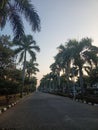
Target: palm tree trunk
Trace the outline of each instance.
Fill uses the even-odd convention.
[[[83,67],[79,66],[79,74],[80,86],[82,95],[84,94],[84,90],[83,81],[83,77],[82,68]]]
[[[69,80],[70,68],[70,62],[67,62],[66,69],[66,73],[67,85],[67,91],[68,95],[70,91],[69,86],[70,88]]]
[[[60,89],[60,73],[59,71],[57,75],[58,79],[58,87],[57,85],[58,88],[58,92]]]
[[[28,93],[32,92],[31,91],[31,89],[32,83],[30,83],[30,79],[31,77],[29,72],[29,80],[30,86],[29,84],[29,89]]]
[[[23,91],[24,87],[25,75],[26,63],[26,50],[25,52],[24,58],[23,69],[22,82],[21,95],[22,98],[23,96]]]

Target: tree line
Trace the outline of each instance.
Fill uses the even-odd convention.
[[[10,40],[10,36],[2,35],[0,38],[0,90],[1,94],[8,94],[17,93],[21,92],[21,97],[23,92],[23,91],[27,92],[35,90],[37,82],[37,78],[34,75],[39,71],[38,67],[38,63],[36,63],[36,52],[39,52],[40,50],[39,46],[38,45],[37,46],[35,41],[31,35],[24,35],[21,39],[20,41],[12,41]],[[18,63],[22,63],[23,68],[19,69],[17,66],[17,62],[16,61],[18,58]],[[29,53],[31,58],[30,60],[27,60],[27,53]]]
[[[0,95],[3,94],[21,93],[21,98],[23,94],[23,91],[33,91],[33,89],[35,89],[37,83],[37,79],[35,76],[36,72],[40,71],[39,70],[38,67],[38,63],[36,63],[36,52],[40,52],[40,48],[36,43],[32,35],[27,35],[25,31],[24,18],[29,24],[33,32],[40,31],[41,27],[40,20],[39,16],[33,4],[28,0],[0,0],[0,29],[3,30],[7,23],[10,23],[11,29],[12,27],[13,35],[15,37],[4,35],[0,35]],[[23,68],[20,69],[17,67],[16,60],[19,59],[18,61],[18,65],[21,61]],[[30,60],[27,60],[27,52],[30,56]]]
[[[80,41],[73,39],[68,40],[65,44],[61,44],[58,48],[57,46],[58,52],[54,58],[54,64],[53,62],[50,66],[51,72],[43,76],[43,77],[40,82],[39,89],[40,90],[48,92],[61,92],[70,94],[70,93],[74,94],[74,92],[77,93],[77,92],[83,94],[81,95],[85,94],[87,88],[91,88],[98,83],[98,47],[92,45],[92,41],[93,42],[91,38],[82,38]]]

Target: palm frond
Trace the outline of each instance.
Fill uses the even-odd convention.
[[[39,69],[35,67],[35,71],[39,72]]]
[[[39,46],[30,46],[29,48],[34,50],[38,52],[40,52],[40,50]]]
[[[2,0],[0,2],[0,28],[3,29],[6,23],[7,17],[8,8],[7,8],[6,4],[7,3]],[[5,1],[6,1],[7,0],[5,0]]]
[[[69,48],[73,48],[77,47],[79,43],[78,42],[76,39],[71,39],[73,40],[68,40],[67,44],[66,42],[66,47]]]
[[[34,63],[34,66],[38,66],[39,64],[38,63]]]
[[[79,49],[80,47],[81,51],[85,49],[89,50],[91,47],[92,39],[88,38],[84,38],[80,41],[79,45]]]
[[[94,53],[98,54],[98,47],[92,45],[90,49],[92,50],[90,51],[96,52]]]
[[[6,23],[6,20],[7,18],[5,13],[3,16],[2,18],[2,11],[0,9],[0,28],[3,29]]]
[[[14,37],[13,41],[13,45],[16,46],[23,47],[23,43],[21,42],[21,38],[19,39],[15,39]]]
[[[12,25],[15,37],[15,39],[20,39],[20,37],[24,35],[24,30],[23,23],[18,13],[14,10],[13,9],[10,13],[9,17],[11,24]]]
[[[29,43],[35,45],[36,45],[36,41],[34,40],[33,40]]]
[[[21,48],[18,48],[14,50],[15,54],[21,53],[20,52],[24,49],[20,47]]]
[[[0,0],[0,10],[5,8],[6,4],[8,1],[9,0]]]
[[[15,2],[16,2],[19,9],[23,14],[24,12],[24,15],[27,20],[28,21],[29,21],[32,27],[33,32],[34,31],[38,30],[36,31],[40,31],[40,19],[37,13],[32,4],[31,4],[29,0],[15,0]]]
[[[23,60],[24,52],[23,50],[20,55],[19,62],[19,63]]]
[[[64,45],[61,44],[61,45],[56,48],[60,51],[58,52],[62,52],[65,48]]]
[[[36,56],[35,52],[34,52],[30,50],[29,49],[29,53],[33,60],[36,60]]]

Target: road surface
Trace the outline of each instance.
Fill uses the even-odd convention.
[[[21,129],[26,130],[30,129],[28,130],[98,130],[98,106],[93,106],[89,104],[85,104],[74,101],[68,98],[62,97],[44,93],[39,92],[35,92],[30,96],[21,100],[16,106],[10,109],[4,113],[0,115],[0,130],[3,128],[8,128],[4,130],[19,130]]]

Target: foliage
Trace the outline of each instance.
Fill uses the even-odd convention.
[[[21,83],[20,80],[21,82],[20,78],[21,80],[21,71],[17,69],[16,68],[15,62],[14,61],[15,59],[14,50],[11,49],[12,42],[10,41],[10,37],[8,36],[4,36],[4,35],[0,37],[0,94],[10,94],[19,92],[19,88]]]
[[[24,36],[24,29],[23,20],[23,16],[27,21],[28,22],[29,22],[33,31],[39,31],[40,29],[40,19],[37,13],[37,12],[34,7],[29,0],[0,0],[0,27],[2,30],[8,21],[9,21],[11,25],[16,39],[19,39],[23,34]]]
[[[58,53],[57,54],[54,58],[55,62],[50,66],[51,72],[51,73],[56,75],[57,79],[55,84],[54,82],[54,90],[52,91],[56,91],[55,90],[60,92],[61,90],[62,92],[64,91],[68,93],[70,93],[70,92],[78,87],[77,91],[78,90],[82,92],[80,93],[84,94],[85,91],[88,86],[91,87],[96,83],[98,82],[98,71],[97,73],[98,65],[98,47],[92,45],[92,39],[88,38],[83,38],[79,41],[75,40],[76,39],[69,40],[64,44],[66,45],[61,44],[57,49],[58,49]],[[50,73],[46,75],[41,79],[39,89],[46,91],[48,86],[48,90],[50,90],[52,86],[52,82],[56,81],[53,79],[51,74]],[[85,74],[86,73],[89,75],[85,76]],[[60,75],[63,73],[63,76]]]
[[[40,50],[39,46],[36,45],[36,42],[31,35],[24,35],[20,38],[20,40],[16,40],[14,42],[15,45],[19,47],[15,49],[15,54],[20,54],[19,62],[22,62],[23,61],[23,74],[22,74],[22,83],[23,84],[21,89],[21,97],[22,97],[23,89],[24,89],[24,83],[25,83],[26,68],[28,72],[29,72],[29,70],[27,69],[28,66],[25,65],[29,65],[27,64],[27,52],[31,56],[31,59],[32,59],[31,63],[30,63],[32,66],[31,68],[29,67],[29,69],[32,69],[32,70],[30,70],[30,71],[32,71],[32,74],[34,71],[32,71],[32,70],[36,69],[36,71],[38,71],[37,68],[34,68],[34,65],[32,64],[32,61],[35,61],[36,60],[36,53],[35,52],[39,52]],[[29,73],[29,78],[30,78],[31,73]]]
[[[0,77],[3,78],[4,78],[5,74],[7,74],[7,72],[10,68],[14,67],[14,51],[9,47],[10,41],[9,42],[10,37],[6,36],[1,36],[0,39]]]

